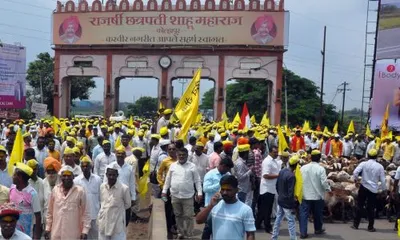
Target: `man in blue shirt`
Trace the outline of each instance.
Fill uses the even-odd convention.
[[[205,194],[205,206],[208,206],[210,202],[212,197],[218,192],[219,192],[220,186],[220,180],[223,176],[227,174],[230,175],[230,172],[229,172],[234,165],[230,157],[227,157],[222,159],[217,167],[207,172],[204,178],[203,185],[203,190]]]
[[[226,157],[222,158],[217,168],[215,168],[206,173],[203,183],[203,191],[205,194],[205,208],[209,205],[212,198],[215,194],[219,192],[220,186],[220,181],[222,177],[226,175],[230,175],[230,171],[234,166],[233,162],[229,156],[224,156]],[[206,222],[204,229],[203,230],[202,239],[210,239],[211,231],[211,229]]]
[[[221,190],[212,199],[209,205],[196,216],[196,222],[199,224],[208,222],[208,225],[212,227],[212,231],[213,239],[220,239],[243,240],[246,232],[246,239],[251,240],[255,239],[255,222],[251,207],[238,200],[236,196],[238,192],[238,181],[233,175],[226,175],[220,179],[220,184]]]

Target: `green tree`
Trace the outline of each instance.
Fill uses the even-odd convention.
[[[151,116],[155,115],[158,109],[158,99],[153,97],[145,96],[144,96],[135,101],[135,103],[127,105],[127,114],[128,116],[132,115],[139,116],[151,117]]]
[[[201,100],[201,105],[199,107],[200,109],[205,110],[209,109],[213,109],[214,105],[214,100],[215,88],[213,87],[204,93]]]
[[[318,88],[313,81],[299,76],[288,70],[284,70],[284,74],[287,78],[288,92],[287,90],[288,100],[288,120],[290,126],[302,125],[304,120],[308,120],[314,128],[317,125],[320,102],[320,93]],[[251,115],[255,115],[256,119],[259,121],[268,108],[268,104],[267,99],[269,99],[270,86],[268,82],[264,80],[241,80],[227,85],[226,92],[226,109],[227,115],[233,118],[237,112],[241,113],[243,105],[246,102]],[[324,109],[323,126],[333,127],[334,123],[339,118],[334,105],[324,104]],[[212,108],[214,99],[214,89],[211,89],[203,94],[201,109],[207,109]],[[284,101],[285,103],[284,90],[282,88],[282,113],[281,118],[283,123],[285,118]],[[276,97],[270,96],[273,100]]]
[[[47,53],[41,53],[37,55],[37,59],[34,61],[29,63],[27,74],[27,80],[29,84],[33,89],[33,95],[41,94],[40,89],[42,81],[43,97],[43,102],[48,105],[48,109],[52,114],[53,108],[53,92],[54,84],[53,86],[54,78],[54,58],[49,55],[51,54]],[[97,87],[95,83],[90,77],[74,77],[71,81],[71,103],[72,105],[72,100],[77,99],[83,100],[84,99],[88,99],[90,95],[90,89]]]

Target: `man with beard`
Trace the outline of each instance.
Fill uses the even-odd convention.
[[[168,190],[170,190],[173,209],[176,219],[178,231],[179,232],[178,237],[184,238],[192,236],[193,224],[193,219],[192,219],[194,210],[193,205],[193,197],[195,193],[195,187],[197,192],[196,200],[201,203],[202,199],[202,189],[200,177],[195,165],[188,161],[188,152],[186,148],[178,149],[178,162],[172,163],[166,177],[165,183],[162,192],[162,197],[167,197]]]
[[[48,156],[51,157],[52,157],[60,161],[61,161],[61,159],[60,152],[56,150],[55,149],[55,143],[54,139],[49,139],[47,140]]]
[[[94,160],[94,173],[99,176],[100,176],[101,179],[104,180],[105,170],[106,170],[106,166],[115,161],[116,161],[116,156],[115,154],[111,152],[111,145],[110,141],[106,140],[103,140],[102,144],[103,152],[98,155]]]
[[[43,180],[44,202],[43,216],[44,220],[43,222],[46,223],[45,218],[47,216],[48,208],[49,201],[51,193],[56,184],[58,184],[59,181],[58,172],[61,168],[61,163],[56,159],[51,157],[47,157],[44,162],[45,175],[46,175],[45,179]]]
[[[96,221],[98,213],[100,209],[100,187],[102,182],[99,176],[91,173],[93,166],[92,162],[89,157],[83,157],[81,160],[80,165],[83,173],[74,179],[74,183],[83,187],[87,195],[87,200],[88,198],[90,204],[89,207],[90,213],[91,225],[90,229],[88,233],[88,239],[98,239],[98,229]]]
[[[28,181],[33,172],[32,168],[31,168],[25,164],[18,162],[16,164],[13,176],[13,184],[10,189],[10,202],[16,204],[21,211],[20,217],[17,223],[17,228],[25,233],[30,236],[31,236],[32,229],[33,225],[41,226],[41,212],[39,198],[37,193],[32,186],[29,185]],[[41,227],[34,228],[34,233],[33,235],[35,239],[40,239],[41,233]]]
[[[199,224],[207,222],[207,223],[212,229],[212,235],[213,239],[243,239],[246,232],[246,239],[251,240],[255,239],[255,230],[256,232],[254,217],[251,209],[252,208],[238,200],[236,196],[238,192],[238,181],[233,175],[226,175],[220,179],[220,193],[215,194],[211,200],[210,204],[196,216],[196,222]]]
[[[61,184],[56,185],[51,193],[46,220],[46,224],[45,239],[86,239],[90,228],[91,220],[89,214],[85,190],[80,186],[73,183],[74,176],[72,167],[66,165],[61,168],[60,172]]]
[[[126,214],[130,214],[131,199],[128,187],[119,181],[117,181],[118,177],[118,169],[107,166],[106,172],[107,182],[102,184],[100,188],[100,203],[101,207],[99,212],[97,221],[99,230],[99,240],[114,239],[126,239]]]
[[[32,238],[24,233],[16,229],[18,219],[19,221],[20,211],[13,203],[4,203],[6,204],[0,206],[0,225],[1,229],[0,234],[0,239],[10,239],[27,240],[31,240]]]

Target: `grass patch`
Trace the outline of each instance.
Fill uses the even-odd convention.
[[[385,18],[381,18],[379,22],[379,30],[391,29],[395,28],[399,28],[400,26],[400,16],[396,16],[398,17]]]

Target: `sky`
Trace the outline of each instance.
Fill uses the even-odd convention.
[[[323,28],[327,25],[327,30],[324,99],[325,103],[331,103],[340,108],[342,103],[342,94],[337,92],[338,86],[344,81],[348,82],[351,90],[347,92],[345,109],[361,108],[362,88],[364,70],[365,30],[367,7],[367,0],[285,0],[285,7],[290,13],[289,38],[289,45],[287,51],[284,55],[284,63],[288,69],[303,77],[310,79],[320,87],[322,58],[321,52],[323,39]],[[54,56],[54,52],[51,48],[51,14],[56,5],[56,0],[1,0],[0,11],[0,40],[4,43],[20,43],[27,47],[27,62],[35,60],[36,55],[42,52],[49,52]],[[131,102],[143,96],[157,96],[157,79],[128,79],[121,82],[120,89],[120,101]],[[102,79],[96,79],[97,88],[92,90],[90,100],[102,100],[104,88],[104,83]],[[202,93],[213,87],[214,83],[203,79],[200,88]],[[182,84],[174,80],[174,96],[180,97],[182,90]]]

